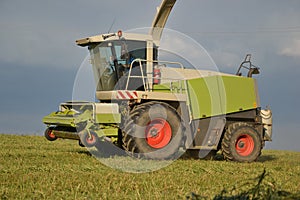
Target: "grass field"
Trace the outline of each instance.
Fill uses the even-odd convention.
[[[146,173],[128,173],[107,167],[90,155],[86,149],[78,146],[76,141],[60,140],[53,142],[48,142],[45,138],[37,136],[17,136],[0,134],[0,199],[7,199],[215,199],[231,199],[238,198],[242,191],[255,192],[259,184],[266,193],[275,194],[283,199],[300,199],[300,152],[277,151],[269,150],[264,151],[258,161],[254,163],[239,163],[223,161],[211,161],[184,159],[177,160],[170,165],[157,171]],[[265,168],[267,174],[263,174]]]

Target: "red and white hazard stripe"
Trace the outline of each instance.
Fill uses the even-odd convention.
[[[117,91],[117,99],[136,99],[138,98],[137,93],[136,91],[128,91],[121,90]]]

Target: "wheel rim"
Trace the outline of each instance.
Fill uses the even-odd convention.
[[[88,135],[87,134],[86,141],[89,145],[90,144],[94,144],[95,142],[95,137],[92,133],[90,136]]]
[[[149,146],[150,146],[153,148],[162,148],[166,146],[167,146],[171,139],[172,135],[172,130],[170,125],[166,120],[162,119],[154,119],[148,124],[145,131],[146,133],[146,140]]]
[[[57,137],[55,136],[52,129],[48,129],[48,132],[47,133],[49,137],[53,139]]]
[[[254,141],[252,137],[249,135],[245,134],[243,135],[242,135],[238,138],[236,143],[235,145],[237,153],[242,156],[248,156],[253,152],[254,148]]]

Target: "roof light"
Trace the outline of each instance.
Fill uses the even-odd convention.
[[[121,38],[122,36],[122,30],[119,30],[117,33],[118,37]]]

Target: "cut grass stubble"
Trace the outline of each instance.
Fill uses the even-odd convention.
[[[258,161],[253,163],[241,163],[222,161],[210,161],[187,159],[178,159],[166,167],[159,170],[147,173],[128,173],[108,167],[95,158],[84,148],[79,147],[75,141],[65,140],[60,140],[53,142],[48,142],[45,138],[37,136],[17,136],[0,134],[0,199],[7,199],[115,199],[119,198],[126,199],[182,199],[191,197],[200,199],[229,198],[251,191],[258,184],[257,178],[264,174],[262,183],[269,185],[274,194],[280,192],[296,196],[300,190],[300,152],[276,151],[268,150],[263,152]],[[131,161],[124,157],[106,158],[107,163],[119,161],[124,165]],[[147,165],[147,161],[138,161],[142,165]]]

